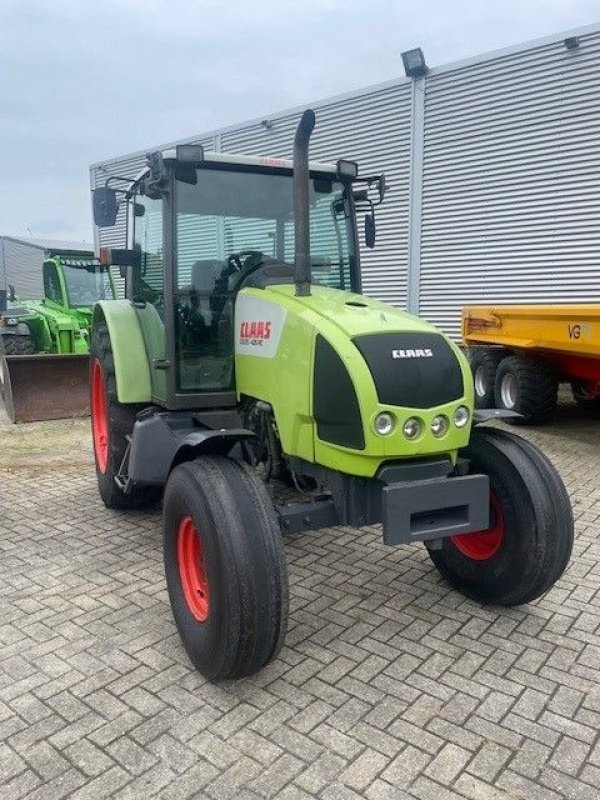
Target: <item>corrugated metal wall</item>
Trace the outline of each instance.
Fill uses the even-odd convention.
[[[42,247],[26,244],[8,237],[0,237],[0,256],[1,260],[0,271],[0,288],[7,289],[9,285],[14,285],[16,296],[26,299],[41,299],[43,295],[42,267],[45,257],[45,251]]]
[[[600,301],[600,32],[581,36],[579,49],[568,50],[562,40],[441,74],[433,74],[426,79],[419,313],[452,333],[458,333],[460,307],[466,303],[541,303]]]
[[[377,210],[378,236],[375,251],[362,250],[364,292],[417,312],[455,336],[458,332],[461,305],[476,302],[547,302],[600,300],[600,31],[597,25],[435,70],[415,84],[403,77],[384,85],[316,104],[317,120],[310,157],[329,161],[342,157],[359,160],[362,174],[385,171],[390,187],[384,205]],[[255,121],[219,131],[189,141],[202,141],[209,150],[289,157],[299,109],[270,116],[270,128]],[[144,162],[140,155],[104,165],[108,172],[133,175]],[[119,228],[100,232],[101,244],[109,244],[123,232]],[[579,48],[568,50],[563,43],[565,36],[580,36]],[[101,183],[98,165],[92,169],[92,186]]]

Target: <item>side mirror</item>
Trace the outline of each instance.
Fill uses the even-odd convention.
[[[370,213],[365,215],[364,226],[364,230],[365,244],[367,248],[373,249],[375,245],[376,233],[376,227],[374,214]]]
[[[94,223],[100,228],[115,226],[118,210],[118,204],[115,190],[108,187],[101,187],[93,190],[93,211]]]

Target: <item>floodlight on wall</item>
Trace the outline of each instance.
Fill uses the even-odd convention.
[[[406,76],[414,78],[421,77],[427,74],[428,70],[423,52],[421,48],[415,48],[401,53]]]
[[[273,128],[273,124],[272,120],[267,119],[263,119],[260,124],[266,130],[270,130]]]
[[[564,44],[565,48],[569,50],[573,50],[578,48],[580,44],[580,40],[578,36],[573,36],[564,39]]]

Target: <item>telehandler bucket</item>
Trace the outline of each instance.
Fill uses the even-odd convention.
[[[27,422],[87,416],[89,412],[89,356],[85,354],[40,354],[36,355],[18,355],[0,356],[0,390],[3,396],[7,415],[12,422]]]

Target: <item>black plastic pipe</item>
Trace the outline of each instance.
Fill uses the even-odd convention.
[[[309,140],[315,125],[315,112],[308,108],[303,114],[297,127],[294,141],[293,164],[295,237],[295,295],[300,296],[309,296],[311,280],[310,240],[309,199]]]

